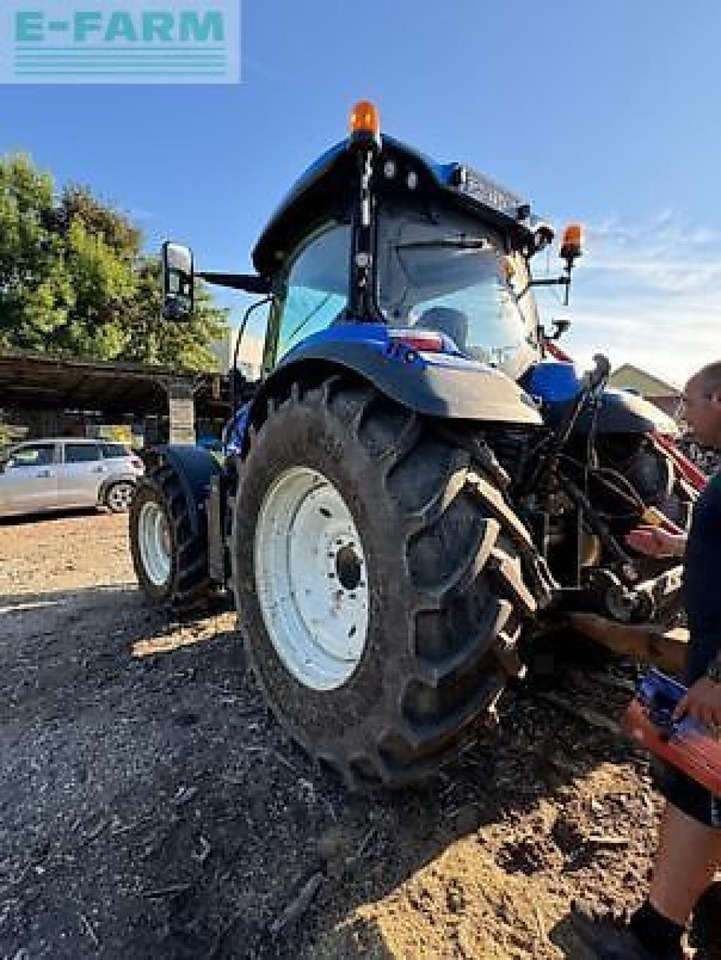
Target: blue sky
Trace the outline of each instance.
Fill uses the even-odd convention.
[[[563,343],[582,359],[603,348],[616,366],[629,360],[679,382],[699,364],[721,356],[721,202],[719,186],[721,75],[718,64],[721,6],[716,0],[694,0],[685,4],[663,0],[607,0],[603,4],[517,1],[506,5],[480,0],[448,0],[442,5],[413,0],[245,0],[242,6],[242,85],[219,87],[12,87],[0,89],[0,152],[24,149],[59,179],[83,182],[133,215],[153,248],[167,235],[193,244],[199,265],[208,269],[247,269],[253,241],[294,178],[318,154],[345,134],[348,110],[355,100],[368,96],[379,104],[384,129],[442,160],[463,160],[533,200],[534,207],[559,225],[576,218],[587,225],[587,251],[577,269],[570,311],[563,311],[550,293],[541,298],[546,317],[570,315],[574,327]]]

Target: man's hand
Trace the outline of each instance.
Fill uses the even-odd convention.
[[[710,727],[716,727],[721,726],[721,684],[706,677],[702,678],[692,685],[676,707],[673,717],[677,719],[688,716]]]
[[[683,556],[686,544],[686,534],[673,534],[659,527],[640,527],[628,533],[625,539],[628,545],[640,553],[654,557],[659,557]]]

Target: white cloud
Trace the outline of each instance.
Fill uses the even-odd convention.
[[[721,304],[716,318],[690,316],[682,321],[674,315],[657,311],[649,312],[638,310],[624,316],[610,312],[575,311],[572,330],[561,344],[573,355],[586,360],[597,352],[606,353],[614,367],[630,362],[672,381],[681,386],[695,370],[712,360],[721,359]]]
[[[587,227],[587,248],[574,276],[570,312],[574,327],[563,343],[572,354],[586,358],[599,351],[607,353],[614,367],[629,361],[680,384],[699,366],[721,357],[721,232],[703,225],[687,223],[671,209],[664,210],[645,223],[627,223],[612,215]],[[547,318],[560,315],[557,299],[540,295],[542,311]]]

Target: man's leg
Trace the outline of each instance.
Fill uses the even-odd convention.
[[[672,804],[667,802],[660,826],[659,845],[654,865],[649,895],[649,902],[659,913],[678,924],[685,926],[698,899],[710,884],[721,862],[721,830],[706,826],[684,813]]]
[[[712,881],[715,871],[721,863],[721,830],[707,826],[683,812],[672,803],[667,802],[660,828],[659,841],[648,898],[627,923],[609,916],[600,916],[591,909],[577,905],[574,916],[574,924],[581,939],[603,960],[681,960],[681,938],[695,904]]]

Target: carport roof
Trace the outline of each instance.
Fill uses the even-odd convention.
[[[15,351],[0,352],[0,407],[46,408],[137,414],[164,410],[166,406],[166,390],[171,384],[185,385],[194,392],[205,379],[204,375],[180,374],[168,368],[135,364],[60,358]]]

